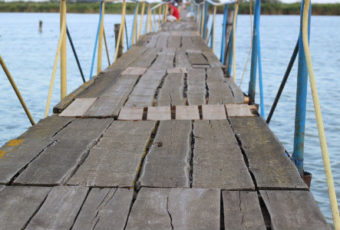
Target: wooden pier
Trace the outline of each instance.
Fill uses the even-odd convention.
[[[283,147],[257,112],[255,107],[244,104],[244,94],[225,73],[223,66],[197,33],[194,21],[187,19],[179,22],[164,24],[162,31],[144,36],[128,51],[111,66],[68,96],[54,108],[54,115],[43,120],[16,139],[8,142],[0,151],[0,230],[24,229],[83,230],[89,229],[140,230],[152,229],[210,230],[228,229],[233,230],[321,230],[329,228],[315,201],[294,165],[285,154]]]

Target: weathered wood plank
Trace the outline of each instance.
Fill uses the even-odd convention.
[[[0,202],[1,206],[0,217],[0,230],[8,230],[23,229],[26,224],[29,220],[39,208],[44,201],[50,189],[45,187],[30,187],[8,186],[0,190]]]
[[[251,112],[249,105],[245,104],[227,104],[226,107],[227,113],[229,118],[230,117],[250,117],[254,116]]]
[[[184,73],[182,74],[187,73],[187,69],[184,67],[174,67],[176,68],[171,68],[167,69],[167,73],[169,74]]]
[[[97,141],[106,128],[112,123],[113,119],[76,119],[69,125],[55,136],[56,143],[52,145],[42,152],[40,156],[31,163],[29,165],[17,178],[13,183],[20,184],[34,184],[55,185],[64,183],[84,159],[87,155],[90,149]]]
[[[71,228],[85,198],[89,188],[81,187],[71,187],[57,186],[52,189],[44,203],[25,229],[30,230],[44,229],[55,230],[62,230]]]
[[[229,87],[231,90],[232,94],[234,98],[234,103],[239,103],[239,104],[244,102],[244,95],[240,88],[237,86],[231,78],[226,78],[226,82]]]
[[[287,189],[306,189],[307,187],[301,178],[295,166],[285,154],[285,150],[273,133],[270,130],[262,118],[258,117],[230,117],[231,124],[240,141],[249,163],[249,168],[255,178],[257,185],[260,189],[276,188]]]
[[[145,161],[141,176],[140,183],[142,186],[153,187],[189,187],[189,162],[191,146],[190,141],[191,125],[191,121],[162,121],[159,126],[156,136],[150,151],[147,155]]]
[[[72,178],[67,183],[71,185],[102,186],[111,186],[130,187],[134,185],[134,181],[141,162],[142,157],[145,153],[147,144],[155,126],[155,122],[147,121],[136,122],[128,121],[115,121],[108,129],[97,145],[90,151],[89,155],[83,164],[79,168]]]
[[[176,106],[176,120],[198,120],[200,119],[198,107],[196,106]]]
[[[190,53],[187,53],[189,61],[191,64],[192,65],[209,65],[208,61],[205,58],[202,54],[203,53],[194,53],[188,52]]]
[[[162,70],[166,70],[166,69],[174,67],[174,63],[173,65],[174,59],[174,53],[159,53],[159,54],[156,60],[149,69],[152,70],[157,71]]]
[[[6,184],[12,180],[16,175],[36,157],[48,146],[53,143],[54,139],[53,136],[66,126],[74,119],[56,116],[52,116],[42,120],[37,124],[29,128],[24,134],[17,138],[17,139],[21,140],[21,143],[17,145],[8,145],[8,143],[1,148],[2,153],[0,159],[0,183]]]
[[[226,112],[224,105],[202,105],[202,116],[203,120],[223,120],[227,119]]]
[[[196,121],[194,124],[194,135],[195,139],[193,165],[193,187],[210,188],[219,188],[231,190],[240,189],[254,189],[255,187],[253,183],[249,172],[245,163],[240,149],[228,121],[225,120],[221,121]]]
[[[124,230],[125,223],[129,213],[130,204],[132,200],[133,190],[112,188],[102,188],[104,189],[96,188],[92,188],[84,204],[72,229],[75,230],[107,230],[111,229],[120,230]]]
[[[191,65],[186,54],[185,50],[179,49],[177,51],[176,49],[175,62],[175,66],[178,67],[187,68],[187,69],[191,68]]]
[[[178,73],[170,73],[172,74],[168,74],[162,87],[159,93],[158,99],[157,101],[157,105],[163,106],[170,105],[185,105],[185,98],[183,97],[184,79],[184,74]]]
[[[272,228],[276,230],[284,230],[288,229],[303,230],[326,230],[330,229],[327,223],[319,209],[317,204],[309,191],[269,191],[261,190],[260,193],[268,210],[270,216]]]
[[[258,197],[257,192],[247,191],[223,191],[222,194],[223,198],[224,218],[224,225],[226,230],[267,230],[264,220],[260,206]]]
[[[199,105],[206,104],[206,95],[205,74],[205,70],[195,69],[191,69],[188,73],[187,81],[188,81],[187,97],[189,104],[190,105]]]
[[[148,68],[153,62],[155,60],[160,49],[158,48],[149,48],[143,55],[132,63],[133,66],[140,67]]]
[[[163,106],[153,107],[149,106],[148,109],[147,120],[171,120],[171,110],[170,106]]]
[[[94,103],[97,99],[98,98],[77,98],[59,115],[61,116],[68,117],[72,117],[83,116]]]
[[[234,103],[234,98],[233,93],[228,84],[226,84],[226,80],[224,76],[223,72],[221,68],[208,68],[207,73],[207,84],[209,92],[209,96],[208,101],[209,104],[229,104]]]
[[[170,48],[180,48],[181,44],[181,36],[172,36],[168,37],[168,42],[167,47]]]
[[[127,230],[148,229],[150,230],[183,229],[207,230],[205,229],[220,230],[220,194],[219,190],[193,189],[160,189],[142,188],[139,193],[136,201],[132,209],[127,225]]]
[[[123,75],[140,75],[144,74],[147,69],[146,68],[138,67],[128,67],[120,74]]]
[[[142,120],[143,116],[143,112],[144,108],[142,107],[123,107],[120,112],[118,119],[121,120]]]

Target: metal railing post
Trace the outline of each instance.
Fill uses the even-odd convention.
[[[101,16],[99,32],[98,48],[97,67],[97,74],[98,76],[102,69],[102,59],[103,41],[103,36],[104,24],[105,6],[105,2],[103,1],[100,6],[101,8]]]
[[[259,35],[258,37],[260,22],[260,16],[261,0],[256,0],[255,7],[254,17],[253,34],[252,49],[251,66],[250,77],[248,93],[249,99],[249,103],[252,104],[255,102],[256,84],[256,79],[258,60],[258,53]]]
[[[207,34],[206,33],[207,29],[208,13],[208,6],[209,6],[207,2],[205,2],[204,5],[204,10],[203,8],[204,12],[203,25],[203,39],[206,39]]]
[[[67,53],[66,40],[66,33],[64,33],[62,39],[61,47],[60,66],[60,72],[61,78],[60,83],[61,85],[60,90],[60,94],[61,100],[65,98],[67,94],[67,58],[66,51]],[[66,25],[66,0],[61,0],[60,3],[60,31],[65,23]]]
[[[292,155],[292,159],[297,167],[301,176],[303,175],[303,171],[304,145],[305,123],[306,113],[307,89],[308,75],[307,65],[305,57],[305,53],[303,47],[302,34],[302,30],[303,10],[305,2],[306,1],[302,0],[301,4],[300,25],[299,44],[298,67],[297,85],[296,100],[296,106],[295,121],[294,144],[294,151]],[[310,23],[309,21],[308,30],[310,30]],[[310,14],[308,19],[310,20]],[[309,33],[308,38],[309,40]]]
[[[225,52],[225,41],[227,33],[226,34],[227,30],[227,26],[228,10],[228,5],[226,5],[225,4],[224,9],[223,24],[221,44],[220,60],[224,65],[225,61],[225,54],[224,56]]]
[[[146,5],[145,0],[142,4],[141,14],[140,16],[140,20],[138,32],[137,39],[138,40],[141,34],[143,25],[143,21],[145,8],[145,3]]]

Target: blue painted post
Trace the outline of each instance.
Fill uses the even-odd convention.
[[[128,46],[128,49],[130,49],[132,44],[133,34],[134,29],[136,21],[135,19],[136,17],[138,4],[139,4],[137,0],[135,7],[133,20],[130,39]]]
[[[94,65],[96,54],[98,40],[100,27],[102,15],[102,7],[103,1],[101,1],[100,4],[100,9],[99,20],[98,24],[96,37],[95,42],[92,58],[92,61],[91,66],[89,79],[93,78],[92,77]]]
[[[233,45],[233,38],[232,40],[233,34],[233,28],[230,33],[229,40],[229,45],[228,49],[229,51],[228,58],[228,62],[227,66],[228,74],[231,75],[232,71],[232,67],[233,51],[232,47]]]
[[[206,2],[204,6],[205,6],[204,11],[204,19],[203,24],[204,22],[203,29],[203,39],[205,39],[207,35],[206,32],[207,25],[208,19],[208,14],[207,16],[208,10],[208,2]]]
[[[263,90],[262,73],[262,67],[261,50],[260,33],[260,29],[261,28],[257,27],[258,31],[257,33],[258,37],[257,45],[258,53],[258,63],[259,79],[260,97],[260,114],[263,118],[265,117],[264,106],[264,95]]]
[[[222,40],[221,46],[220,59],[221,63],[224,63],[225,55],[224,56],[225,52],[225,43],[226,33],[227,25],[228,11],[228,7],[226,4],[224,7],[224,13],[223,24],[222,33],[222,37],[221,42]]]
[[[201,27],[202,29],[203,17],[203,4],[202,4],[198,7],[200,7],[200,28],[199,26],[200,35],[202,35],[201,32],[202,34]]]
[[[252,51],[251,64],[250,77],[248,93],[249,99],[249,103],[252,104],[255,102],[256,82],[257,65],[258,57],[258,51],[259,37],[258,35],[259,31],[258,29],[260,25],[260,18],[261,4],[261,0],[256,0],[255,6],[254,19],[253,32]]]
[[[213,47],[213,41],[214,43],[213,38],[213,31],[214,27],[213,29],[214,25],[212,21],[210,32],[210,49],[214,48]],[[213,50],[212,50],[213,52],[215,51]]]
[[[308,77],[307,64],[306,65],[305,55],[303,47],[302,34],[302,30],[303,10],[305,1],[302,0],[301,4],[300,21],[299,47],[298,72],[297,81],[296,104],[295,122],[294,145],[294,151],[292,155],[292,159],[297,167],[301,176],[302,176],[304,171],[303,167],[304,143],[305,126],[306,110],[307,88]],[[308,29],[309,33],[308,37],[310,37],[310,18],[311,10],[309,13],[309,22]]]

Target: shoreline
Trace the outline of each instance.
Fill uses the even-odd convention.
[[[0,2],[0,13],[8,12],[12,12],[51,13],[55,13],[59,12],[59,2]],[[300,3],[262,3],[261,8],[261,15],[300,15]],[[68,13],[92,13],[94,14],[99,12],[99,3],[68,3],[67,8]],[[312,11],[312,15],[340,15],[340,3],[330,4],[316,4],[313,4]],[[106,4],[105,11],[106,13],[115,14],[121,14],[121,3]],[[249,14],[249,3],[241,3],[239,7],[239,14]],[[127,14],[133,14],[134,10],[134,3],[127,3]],[[223,7],[218,7],[217,12],[219,14],[223,13]]]

